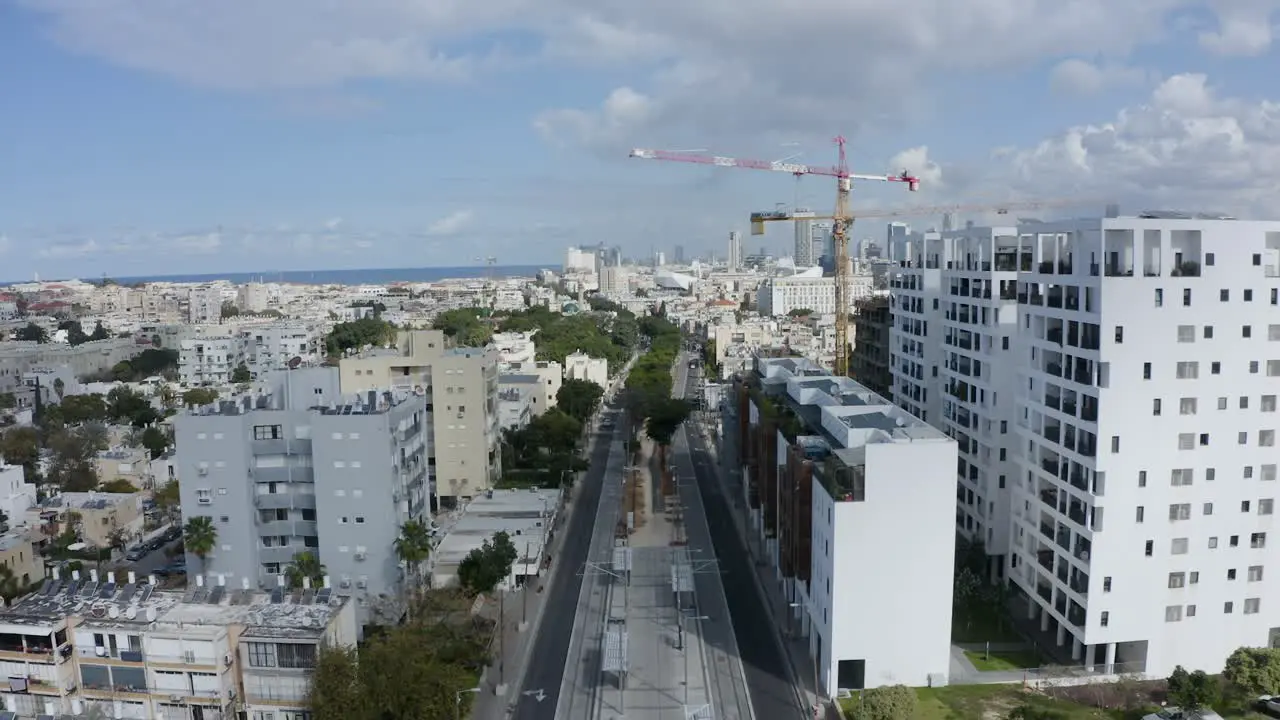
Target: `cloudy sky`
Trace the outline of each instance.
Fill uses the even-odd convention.
[[[847,135],[855,172],[917,172],[926,183],[914,196],[897,186],[860,185],[856,206],[881,210],[957,202],[987,204],[1015,199],[1089,200],[1083,215],[1111,199],[1132,210],[1167,206],[1277,217],[1269,202],[1280,190],[1280,56],[1272,43],[1280,0],[646,0],[0,0],[0,279],[44,277],[470,264],[491,254],[503,264],[558,263],[567,243],[607,241],[638,256],[683,245],[688,253],[723,249],[728,230],[745,229],[748,212],[784,203],[830,209],[835,189],[823,179],[629,160],[629,148],[704,149],[717,154],[831,164],[831,136]],[[858,237],[880,235],[884,227],[869,219],[854,230]],[[781,227],[764,241],[781,252],[787,236]]]

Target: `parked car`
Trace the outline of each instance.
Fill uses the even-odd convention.
[[[185,562],[174,562],[159,568],[154,571],[157,576],[162,577],[168,577],[178,575],[185,575],[187,571]]]
[[[1280,718],[1280,696],[1265,695],[1258,698],[1256,702],[1256,706],[1258,710],[1272,717]]]
[[[151,551],[145,546],[135,546],[126,552],[126,560],[132,562],[138,561],[144,558]]]

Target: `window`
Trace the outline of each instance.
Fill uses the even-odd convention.
[[[1144,506],[1136,506],[1136,523],[1143,523],[1144,521],[1145,510]]]
[[[1206,266],[1213,266],[1215,263],[1215,253],[1205,253],[1205,262]]]
[[[1192,292],[1190,288],[1183,289],[1183,306],[1190,306],[1192,299]]]
[[[1233,603],[1234,602],[1228,601],[1224,603],[1223,610],[1224,614],[1231,614],[1234,608]]]
[[[1198,584],[1199,578],[1199,571],[1193,571],[1189,573],[1188,584]]]
[[[1165,622],[1178,622],[1182,620],[1182,606],[1179,605],[1166,606],[1165,617]]]
[[[1171,471],[1171,485],[1176,487],[1193,485],[1194,470],[1191,468],[1182,468],[1180,469],[1175,469]]]
[[[1257,533],[1252,533],[1250,537],[1250,547],[1253,549],[1261,549],[1265,548],[1266,538],[1266,532],[1259,532]]]
[[[1119,344],[1123,343],[1123,326],[1116,326],[1114,334],[1114,339],[1115,343]]]
[[[1247,500],[1241,501],[1241,512],[1247,513],[1250,512],[1251,506],[1251,501]]]
[[[1254,566],[1250,566],[1247,571],[1247,582],[1258,582],[1263,580],[1264,571],[1262,565],[1256,565]]]
[[[1181,398],[1179,405],[1180,415],[1195,415],[1197,411],[1197,398]]]
[[[1230,293],[1229,289],[1220,289],[1220,302],[1228,302],[1230,297]]]
[[[251,667],[266,668],[277,667],[276,643],[269,643],[249,642],[248,647],[249,663]]]
[[[282,425],[258,425],[253,427],[253,440],[277,440],[283,438],[282,429]]]
[[[1202,446],[1208,446],[1210,442],[1210,435],[1207,433],[1201,433],[1199,437],[1199,444]]]
[[[1251,338],[1251,326],[1245,324],[1242,328],[1242,338]]]
[[[1275,413],[1277,404],[1275,395],[1265,395],[1261,397],[1261,412]]]
[[[1139,471],[1138,478],[1138,488],[1146,487],[1147,481],[1147,471],[1143,470],[1144,471]]]
[[[1220,374],[1221,370],[1221,363],[1217,361],[1213,361],[1211,364],[1211,374],[1215,375]]]
[[[1119,436],[1112,436],[1111,441],[1111,453],[1118,453],[1120,450],[1120,440]]]
[[[1145,362],[1143,368],[1143,379],[1150,380],[1152,376],[1152,364],[1149,362]]]
[[[1177,362],[1176,369],[1176,379],[1198,379],[1198,362],[1192,361]]]
[[[1280,341],[1280,324],[1270,324],[1268,327],[1268,341]]]
[[[1267,376],[1272,377],[1280,376],[1280,360],[1267,360],[1266,371]],[[1256,367],[1257,363],[1256,361],[1250,364],[1256,368],[1251,371],[1253,372],[1257,372]]]
[[[1275,430],[1261,430],[1258,434],[1258,444],[1262,447],[1270,447],[1274,446],[1275,436]]]
[[[1244,302],[1253,302],[1253,289],[1246,289],[1242,292],[1244,292]]]
[[[1233,581],[1236,579],[1237,575],[1236,569],[1232,568],[1227,570],[1226,577],[1227,581]]]
[[[1155,307],[1161,307],[1163,303],[1163,289],[1155,289]]]
[[[1190,618],[1196,616],[1196,604],[1190,604],[1186,606],[1186,617]]]
[[[1109,623],[1109,611],[1102,611],[1100,615],[1100,625],[1103,627],[1107,627]]]
[[[1171,542],[1171,554],[1176,555],[1186,554],[1188,552],[1189,542],[1188,538],[1174,538]]]
[[[1215,480],[1216,474],[1216,468],[1206,468],[1205,473],[1205,477],[1206,481],[1211,482]]]
[[[1264,481],[1275,481],[1277,477],[1277,464],[1265,464],[1260,466],[1261,470],[1260,479]]]
[[[1191,325],[1179,325],[1177,328],[1177,342],[1182,343],[1191,343],[1195,341],[1196,335],[1195,326]]]
[[[1248,396],[1241,396],[1239,399],[1239,405],[1240,409],[1248,409],[1249,401]]]
[[[1185,573],[1181,572],[1171,572],[1168,576],[1168,588],[1172,589],[1183,588],[1185,585]]]
[[[1245,614],[1258,614],[1260,607],[1260,598],[1248,598],[1244,600],[1243,613]]]
[[[1190,520],[1191,512],[1191,507],[1189,503],[1182,503],[1169,505],[1168,515],[1170,521]]]
[[[1196,442],[1196,437],[1194,433],[1179,433],[1178,438],[1178,450],[1191,450],[1195,448]]]
[[[1202,510],[1204,515],[1208,516],[1213,514],[1214,504],[1209,502],[1203,504]]]
[[[1154,541],[1148,539],[1145,544],[1145,548],[1144,552],[1145,556],[1149,557],[1153,556],[1153,551]]]
[[[1217,409],[1221,411],[1225,411],[1228,406],[1228,399],[1225,397],[1219,397],[1217,401]]]
[[[1216,549],[1218,546],[1218,538],[1215,536],[1213,536],[1208,539],[1208,549]]]
[[[1103,592],[1110,592],[1112,585],[1112,576],[1105,576],[1103,582]]]
[[[1238,445],[1247,445],[1248,441],[1248,433],[1243,431],[1238,433]]]
[[[1239,535],[1233,535],[1229,537],[1229,547],[1235,548],[1239,546]]]
[[[1213,326],[1204,326],[1203,331],[1203,335],[1205,339],[1213,339]]]
[[[1160,416],[1162,409],[1162,404],[1161,399],[1157,398],[1153,400],[1153,416]]]

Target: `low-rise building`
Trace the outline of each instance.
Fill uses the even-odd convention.
[[[429,561],[433,587],[446,587],[457,582],[457,567],[472,551],[480,548],[498,532],[505,532],[519,554],[513,563],[511,574],[500,586],[507,589],[522,585],[539,574],[550,538],[550,532],[561,504],[562,493],[560,489],[531,489],[526,490],[508,489],[492,490],[470,501],[462,514],[448,531],[433,552]]]
[[[519,387],[504,386],[499,389],[498,401],[499,423],[502,430],[516,430],[527,426],[534,417],[532,393]],[[511,376],[501,376],[505,379]]]
[[[576,379],[592,382],[603,388],[608,387],[608,360],[603,358],[593,358],[579,351],[566,356],[564,373],[565,379]]]
[[[531,397],[534,415],[539,415],[556,406],[558,393],[563,383],[564,375],[561,364],[553,361],[543,361],[515,364],[509,367],[509,371],[499,376],[499,388],[516,388],[528,393]]]
[[[146,449],[125,446],[117,446],[98,453],[94,461],[100,483],[107,483],[116,480],[123,480],[130,483],[135,488],[142,489],[150,486],[149,468],[150,454]]]
[[[118,532],[130,539],[142,533],[144,517],[141,507],[143,495],[138,493],[66,492],[47,499],[28,511],[28,522],[33,525],[44,524],[45,515],[50,516],[62,527],[77,516],[81,541],[92,547],[108,547],[112,545],[113,536]]]
[[[46,573],[43,559],[35,549],[30,533],[25,529],[4,532],[0,537],[0,565],[7,569],[14,579],[24,588],[44,578]]]
[[[214,336],[191,338],[183,340],[179,351],[179,376],[182,383],[190,386],[223,385],[231,383],[232,372],[241,365],[247,364],[243,344],[238,337],[229,335]]]
[[[42,588],[0,611],[0,660],[8,670],[9,684],[0,688],[5,710],[22,718],[69,715],[137,720],[220,720],[306,717],[305,691],[321,645],[352,646],[359,640],[353,601],[336,596],[328,587],[287,592],[280,588],[267,593],[198,580],[184,592],[157,591],[154,580],[139,583],[133,573],[118,576],[90,571],[89,576],[46,580]]]
[[[498,349],[500,368],[504,370],[514,364],[518,365],[535,361],[536,348],[533,338],[537,330],[523,332],[507,332],[495,333],[490,342]]]
[[[5,464],[0,458],[0,510],[7,519],[9,527],[28,524],[27,513],[37,502],[37,486],[26,479],[23,466]]]
[[[955,497],[956,442],[851,379],[835,376],[804,358],[756,359],[750,373],[736,383],[725,422],[729,462],[744,472],[749,519],[765,556],[775,567],[813,659],[825,694],[887,685],[930,686],[946,684],[950,670]],[[890,617],[909,618],[910,622],[884,623]],[[911,582],[903,582],[903,568],[910,568]]]

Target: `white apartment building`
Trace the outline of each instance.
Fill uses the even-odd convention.
[[[242,345],[245,363],[256,376],[294,364],[308,364],[318,362],[324,354],[324,333],[319,325],[293,321],[287,321],[258,325],[241,326],[238,336]]]
[[[830,277],[799,275],[793,276],[768,278],[758,288],[757,304],[760,314],[766,316],[783,316],[797,309],[808,309],[820,314],[832,314],[836,313],[835,298],[835,279]],[[851,311],[853,303],[871,295],[873,291],[871,276],[854,276],[851,280],[847,295]]]
[[[1013,238],[998,230],[991,243],[960,252],[957,243],[932,252],[929,236],[910,263],[924,268],[895,278],[895,393],[915,390],[901,372],[904,342],[916,339],[900,328],[922,318],[901,308],[939,300],[940,312],[993,308],[972,298],[973,280],[1007,283],[1004,258],[1016,257],[1017,328],[1004,369],[991,357],[1003,354],[1004,311],[996,328],[979,322],[965,335],[964,323],[947,319],[941,337],[919,337],[940,347],[946,412],[980,412],[977,430],[1009,410],[997,387],[949,368],[952,358],[990,361],[981,370],[1015,376],[1009,454],[1018,471],[1006,475],[1011,508],[1008,574],[1032,629],[1060,658],[1100,672],[1138,672],[1164,677],[1177,665],[1219,673],[1227,656],[1239,646],[1280,646],[1280,570],[1269,566],[1275,531],[1277,397],[1280,387],[1280,252],[1280,224],[1157,214],[1021,225]],[[968,301],[909,289],[935,269],[944,274],[936,287],[950,294],[952,280],[971,280]],[[947,418],[949,430],[958,434],[965,422]],[[991,284],[991,295],[1008,292],[1007,284]],[[913,398],[899,403],[920,407]]]
[[[630,294],[630,282],[631,274],[628,268],[615,266],[608,266],[601,269],[600,278],[600,293],[611,296],[624,296]]]
[[[270,301],[270,294],[267,286],[261,283],[246,283],[237,289],[236,305],[241,311],[249,313],[259,313],[268,309]]]
[[[22,525],[28,509],[35,506],[37,501],[37,485],[26,480],[24,467],[17,465],[8,465],[0,457],[0,510],[7,519],[7,523],[11,526]]]
[[[596,272],[597,252],[593,249],[584,249],[577,247],[568,247],[566,253],[563,269],[566,274],[573,273],[580,273],[587,274]]]
[[[201,286],[192,288],[188,292],[188,322],[194,324],[220,322],[223,297],[221,288],[216,286]]]
[[[737,413],[747,413],[747,441],[765,449],[749,459],[751,522],[789,600],[795,604],[800,633],[809,637],[809,649],[825,693],[890,685],[931,686],[947,684],[951,659],[952,569],[955,535],[951,529],[956,442],[849,378],[833,376],[805,358],[756,359],[746,383],[737,387]],[[910,582],[903,582],[903,568],[910,568]]]
[[[241,338],[237,336],[223,335],[186,339],[182,341],[179,350],[179,379],[184,385],[195,386],[228,384],[235,369],[246,362],[247,358]]]
[[[514,364],[532,363],[535,361],[536,349],[534,341],[536,330],[524,332],[507,332],[495,333],[491,340],[492,345],[496,348],[499,354],[499,368],[504,371]]]
[[[353,600],[334,596],[328,586],[291,592],[280,589],[268,594],[195,578],[186,592],[157,591],[154,577],[139,583],[133,573],[99,576],[95,569],[83,580],[78,571],[68,580],[50,579],[37,591],[0,610],[0,658],[10,678],[0,692],[5,718],[96,717],[136,720],[301,720],[307,716],[306,693],[320,645],[355,646],[358,636]]]
[[[925,234],[914,244],[922,249],[921,259],[907,258],[892,280],[891,369],[896,400],[901,407],[945,430],[958,444],[956,526],[964,537],[981,542],[992,559],[990,567],[992,581],[1003,576],[1010,536],[1010,483],[1019,475],[1013,458],[1019,447],[1014,431],[1017,347],[1017,309],[1018,230],[1012,226]]]
[[[594,358],[579,351],[566,356],[564,370],[564,379],[572,379],[585,380],[596,384],[603,388],[608,388],[608,361],[604,358]]]

